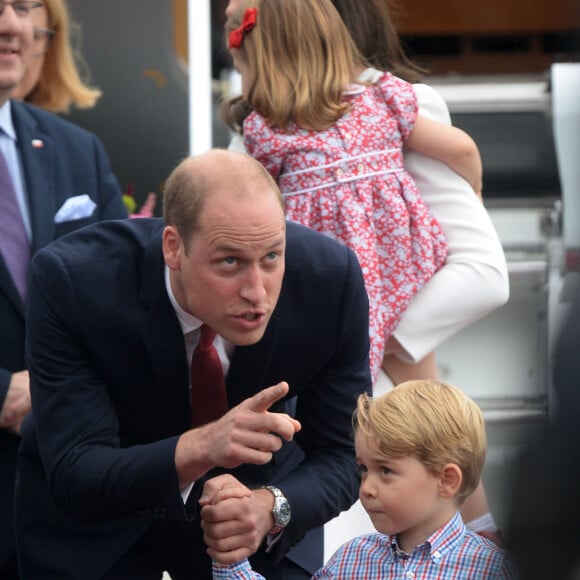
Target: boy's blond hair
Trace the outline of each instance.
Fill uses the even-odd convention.
[[[359,430],[368,436],[370,444],[381,454],[391,459],[413,456],[420,460],[429,472],[436,474],[448,463],[456,464],[461,470],[463,479],[456,498],[459,506],[475,489],[481,477],[486,453],[486,439],[484,419],[478,405],[454,385],[430,380],[415,380],[402,383],[376,400],[363,393],[359,398],[353,421],[355,432]]]
[[[242,0],[226,23],[226,42],[228,33],[241,25],[246,8],[258,8],[255,28],[245,34],[239,53],[241,60],[249,63],[254,75],[247,96],[247,103],[262,115],[270,125],[285,129],[293,122],[308,130],[324,130],[334,124],[349,108],[342,96],[348,85],[355,80],[364,62],[339,14],[330,0]]]

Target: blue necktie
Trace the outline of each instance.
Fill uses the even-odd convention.
[[[0,149],[0,251],[23,302],[25,301],[27,276],[30,259],[30,244],[26,232],[20,209],[17,200],[16,195],[5,157]]]

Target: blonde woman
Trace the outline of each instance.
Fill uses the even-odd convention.
[[[35,43],[33,56],[24,76],[12,94],[12,98],[25,101],[54,113],[68,113],[72,107],[83,108],[92,108],[101,96],[101,91],[86,84],[79,68],[85,68],[80,54],[71,45],[71,21],[65,0],[43,0],[43,6],[31,13],[35,30]]]
[[[22,100],[56,114],[68,113],[72,107],[83,109],[92,108],[101,96],[101,91],[86,84],[83,79],[83,75],[79,68],[86,70],[86,66],[79,52],[74,49],[71,41],[72,25],[65,0],[44,0],[41,7],[31,12],[34,28],[34,49],[25,74],[10,96],[14,99]],[[137,208],[133,195],[126,192],[122,196],[130,217],[153,217],[157,195],[151,191],[142,206]]]

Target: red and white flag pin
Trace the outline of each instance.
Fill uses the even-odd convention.
[[[44,142],[40,139],[33,139],[31,142],[32,146],[36,149],[40,149],[44,147]]]

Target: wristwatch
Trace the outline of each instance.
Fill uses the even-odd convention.
[[[287,499],[281,490],[273,486],[266,485],[261,488],[268,489],[274,496],[274,505],[272,512],[274,523],[274,527],[267,533],[272,534],[277,534],[287,526],[291,518],[291,508]]]

